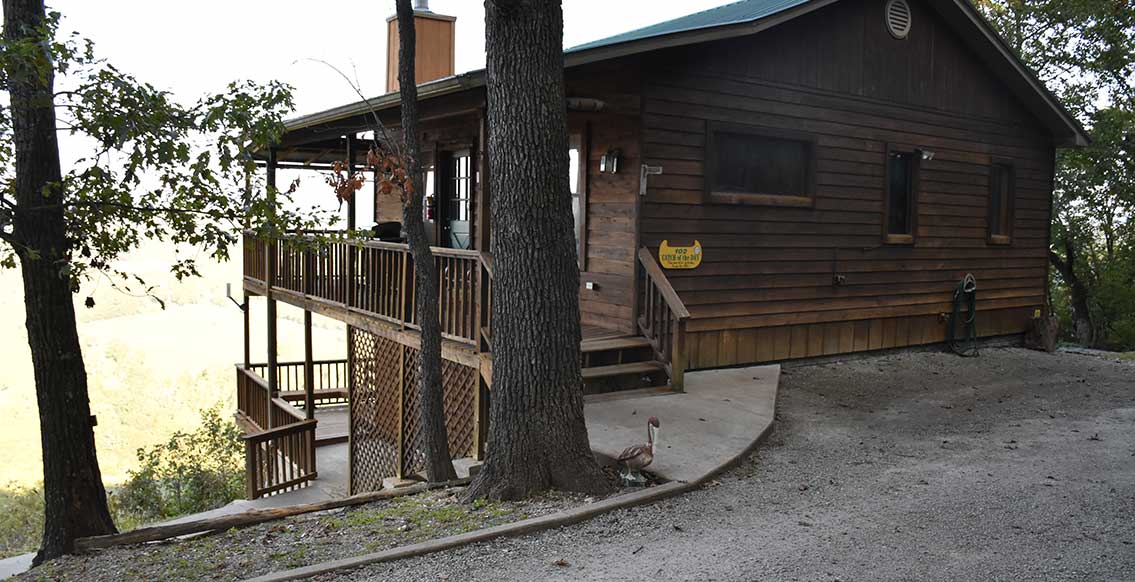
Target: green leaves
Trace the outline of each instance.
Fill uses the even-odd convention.
[[[1090,130],[1093,143],[1086,148],[1058,151],[1053,210],[1052,241],[1057,264],[1071,266],[1060,278],[1052,296],[1057,312],[1064,317],[1066,330],[1072,328],[1069,286],[1078,285],[1087,296],[1087,313],[1077,315],[1085,321],[1090,319],[1091,335],[1099,346],[1135,348],[1135,226],[1131,225],[1135,205],[1135,71],[1135,12],[1126,0],[976,0],[977,5],[1006,40]]]
[[[284,131],[283,118],[294,110],[291,88],[284,83],[233,82],[219,92],[186,102],[95,57],[92,43],[72,34],[59,39],[59,15],[54,13],[33,41],[13,43],[0,40],[0,60],[18,75],[56,75],[65,91],[57,92],[54,102],[61,130],[92,148],[65,173],[62,183],[44,189],[43,205],[61,205],[65,208],[71,253],[62,271],[72,279],[73,288],[96,272],[124,280],[129,276],[114,269],[116,260],[148,239],[160,239],[193,246],[212,259],[225,260],[245,224],[264,231],[281,232],[291,229],[308,229],[328,223],[328,212],[290,211],[267,204],[266,188],[250,153],[276,142]],[[0,238],[16,246],[11,226],[18,213],[36,210],[28,207],[17,208],[13,196],[13,148],[10,113],[7,105],[0,105]],[[177,260],[170,267],[178,278],[199,275],[194,261]],[[10,248],[2,248],[0,267],[14,266]],[[275,193],[280,206],[290,208],[292,191]],[[0,82],[4,90],[12,80],[6,76]]]

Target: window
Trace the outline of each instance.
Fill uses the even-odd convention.
[[[803,136],[741,126],[711,126],[709,133],[707,158],[708,162],[706,186],[710,200],[718,202],[798,206],[811,206],[813,189],[812,162],[814,155],[814,142]]]
[[[1013,217],[1014,181],[1013,165],[1006,162],[996,162],[991,165],[989,178],[990,190],[988,217],[989,237],[987,241],[991,244],[1009,244],[1011,239],[1011,230]]]
[[[578,133],[570,133],[569,138],[569,183],[574,221],[574,229],[577,245],[577,253],[578,261],[581,271],[586,269],[586,235],[587,223],[586,219],[587,197],[587,156],[583,129]]]
[[[572,198],[572,211],[574,219],[575,233],[577,244],[581,237],[581,229],[582,209],[580,193],[581,179],[581,166],[580,162],[582,137],[578,134],[574,134],[570,136],[569,155],[569,187]]]
[[[917,214],[916,199],[918,163],[918,157],[915,152],[888,150],[886,176],[886,199],[884,209],[884,242],[892,244],[912,244],[914,240]]]

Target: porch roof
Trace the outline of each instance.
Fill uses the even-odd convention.
[[[674,47],[754,34],[834,3],[839,0],[743,0],[573,47],[564,51],[566,68]],[[1083,146],[1091,141],[1078,121],[1016,55],[967,0],[948,0],[930,4],[960,35],[1051,132],[1058,146]],[[400,95],[394,92],[289,120],[285,123],[287,132],[281,144],[280,159],[285,161],[304,162],[340,142],[341,136],[352,131],[364,131],[369,125],[367,118],[373,113],[397,109]],[[419,86],[419,98],[423,101],[480,88],[485,85],[485,69],[474,71],[425,83]],[[263,159],[266,152],[258,152],[256,157]]]

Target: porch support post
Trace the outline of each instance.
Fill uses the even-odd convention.
[[[242,307],[243,315],[243,364],[246,371],[250,365],[250,337],[251,333],[250,322],[250,297],[247,291],[244,291]]]
[[[346,146],[347,168],[348,177],[353,176],[356,170],[355,162],[356,146],[356,137],[353,133],[346,136]],[[357,192],[353,192],[348,201],[348,206],[347,229],[354,230],[357,225],[357,203],[356,196]]]
[[[314,375],[313,352],[312,311],[304,309],[304,336],[305,358],[304,365],[305,405],[306,419],[314,419]],[[302,259],[303,287],[305,296],[309,296],[313,293],[315,273],[315,259],[313,251],[309,245],[303,249]]]
[[[476,185],[476,200],[474,232],[474,248],[483,252],[490,252],[492,218],[491,220],[489,174],[490,170],[488,156],[488,142],[490,129],[485,108],[478,109],[478,142],[476,150],[476,163],[479,169]]]
[[[268,376],[267,380],[270,400],[278,396],[277,326],[277,308],[272,289],[274,285],[276,276],[277,248],[278,241],[274,240],[268,240],[265,293],[267,301],[267,357],[268,363],[267,372]],[[267,196],[270,208],[274,214],[276,199],[276,151],[273,147],[269,152],[267,167]],[[268,428],[273,428],[272,415],[272,405],[269,401]]]
[[[304,310],[304,374],[305,396],[305,415],[308,420],[315,418],[314,397],[314,374],[313,353],[312,330],[312,313],[308,310]]]

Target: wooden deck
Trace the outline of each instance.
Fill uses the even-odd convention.
[[[614,330],[592,325],[583,324],[581,328],[583,342],[603,340],[624,337],[629,337],[626,333],[618,330]]]

